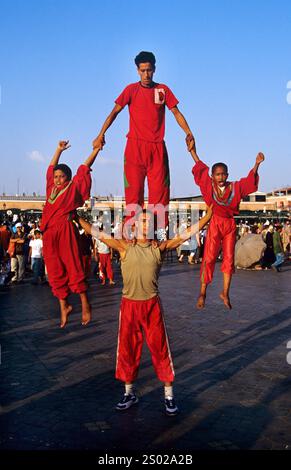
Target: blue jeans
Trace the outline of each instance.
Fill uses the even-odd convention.
[[[33,278],[33,282],[38,282],[39,277],[41,277],[42,273],[42,258],[32,258],[32,264]]]
[[[279,267],[282,263],[283,265],[284,259],[284,253],[279,253],[277,254],[276,255],[276,260],[272,265],[272,266],[277,267]]]

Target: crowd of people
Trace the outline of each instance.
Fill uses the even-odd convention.
[[[27,220],[21,216],[15,223],[4,219],[0,220],[0,286],[14,285],[23,283],[25,278],[29,280],[32,285],[38,285],[47,284],[48,280],[48,276],[43,255],[43,245],[42,234],[40,227],[42,222],[41,218]],[[81,227],[77,227],[79,235],[79,244],[81,251],[82,262],[84,269],[86,278],[90,279],[91,273],[97,277],[102,285],[105,285],[107,279],[110,285],[115,285],[112,264],[113,257],[118,261],[118,256],[103,243],[99,240],[86,233]]]
[[[14,222],[4,218],[0,223],[0,285],[10,285],[23,283],[24,277],[30,278],[32,285],[47,284],[47,275],[42,250],[43,246],[42,235],[40,228],[41,218],[27,219],[21,216]],[[262,222],[255,222],[251,224],[246,221],[240,221],[237,225],[237,240],[251,234],[260,234],[265,245],[261,258],[252,268],[257,270],[264,269],[272,269],[279,272],[283,263],[291,258],[291,226],[290,221],[286,220],[282,223],[274,221],[272,224],[269,220]],[[99,279],[101,284],[105,285],[107,280],[111,286],[115,284],[112,262],[119,265],[120,261],[118,252],[109,248],[101,241],[87,233],[79,226],[79,238],[83,264],[87,280],[91,277],[91,273]],[[178,263],[198,264],[202,262],[207,231],[207,227],[204,228],[176,249]],[[174,231],[180,233],[190,226],[190,221],[185,215]],[[113,237],[120,230],[121,222],[117,221],[111,224],[111,232]],[[98,223],[102,231],[102,214]],[[222,260],[223,253],[219,252],[218,261]]]

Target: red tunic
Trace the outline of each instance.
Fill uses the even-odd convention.
[[[80,293],[85,292],[87,288],[79,243],[78,231],[75,225],[69,219],[69,214],[77,208],[83,205],[84,201],[89,198],[91,183],[90,168],[85,165],[81,165],[73,179],[66,184],[58,188],[55,187],[53,178],[54,166],[49,166],[47,173],[47,200],[43,212],[41,230],[44,232],[43,237],[43,253],[48,275],[48,279],[54,295],[60,299],[66,299],[70,292]]]
[[[209,284],[212,280],[217,257],[221,248],[223,253],[223,260],[221,264],[221,272],[231,275],[234,271],[234,254],[236,239],[236,225],[233,216],[239,213],[239,205],[242,198],[257,190],[259,178],[252,169],[246,178],[243,178],[236,182],[227,182],[223,195],[218,193],[217,188],[209,174],[209,168],[200,159],[194,166],[192,171],[195,181],[200,187],[201,192],[206,203],[209,207],[213,203],[213,215],[210,221],[207,233],[203,258],[200,272],[202,284]]]
[[[115,103],[124,108],[127,104],[129,108],[130,120],[129,132],[126,137],[143,140],[150,142],[162,142],[164,138],[165,128],[165,104],[170,109],[176,106],[179,102],[167,85],[154,83],[154,86],[149,88],[143,86],[138,82],[127,86],[116,100]]]
[[[195,182],[200,188],[203,197],[207,205],[209,206],[213,203],[213,214],[223,217],[230,218],[239,213],[239,206],[241,199],[254,192],[258,189],[259,176],[252,170],[249,172],[248,176],[235,182],[229,183],[233,187],[229,188],[229,196],[227,200],[222,203],[216,196],[212,179],[209,175],[209,167],[200,160],[194,165],[192,171]]]
[[[91,181],[90,168],[85,165],[81,165],[78,169],[76,174],[66,187],[52,203],[49,202],[51,193],[54,187],[54,166],[50,165],[47,170],[46,203],[43,209],[41,230],[44,231],[48,228],[61,223],[63,219],[68,219],[68,215],[77,208],[83,205],[86,199],[90,198]]]

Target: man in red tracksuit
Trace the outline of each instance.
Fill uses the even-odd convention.
[[[120,253],[121,267],[123,282],[122,298],[120,308],[118,340],[115,377],[125,383],[125,393],[121,400],[116,406],[117,411],[124,411],[137,403],[139,398],[135,395],[134,384],[138,374],[143,344],[145,339],[151,353],[153,365],[157,376],[164,384],[165,410],[168,415],[172,416],[177,414],[178,408],[174,400],[173,385],[175,374],[164,321],[162,304],[159,295],[158,284],[159,274],[166,251],[174,249],[193,236],[210,220],[212,212],[210,207],[205,217],[171,240],[167,240],[160,243],[153,239],[154,229],[154,214],[145,209],[136,216],[137,235],[134,243],[123,239],[115,239],[98,230],[98,226],[92,226],[83,219],[79,219],[80,225],[89,233]]]
[[[72,310],[72,306],[67,302],[70,291],[80,294],[82,305],[82,325],[88,324],[91,317],[91,308],[87,296],[87,286],[82,261],[82,256],[79,243],[79,234],[76,226],[72,221],[72,215],[78,207],[82,206],[90,194],[91,182],[90,169],[100,149],[96,147],[86,161],[78,169],[77,173],[73,178],[70,168],[64,164],[58,164],[62,152],[70,147],[69,141],[60,141],[47,171],[46,201],[42,217],[41,231],[43,232],[43,255],[47,270],[49,283],[55,296],[59,299],[61,315],[61,327],[65,326],[68,316]]]
[[[115,102],[115,106],[105,121],[98,136],[94,141],[93,146],[99,146],[103,144],[106,132],[122,109],[128,104],[130,119],[129,131],[127,135],[127,142],[124,155],[124,176],[125,196],[128,213],[128,217],[132,216],[136,210],[136,205],[143,207],[144,201],[144,186],[145,176],[148,180],[148,202],[152,210],[158,214],[158,226],[163,232],[168,222],[168,213],[170,178],[167,149],[164,141],[165,125],[165,105],[172,111],[179,125],[187,135],[186,139],[190,150],[194,145],[194,137],[184,117],[177,107],[178,101],[167,85],[153,82],[153,76],[155,72],[155,55],[150,52],[140,52],[135,59],[135,63],[141,81],[127,86]],[[154,208],[158,203],[160,207]]]
[[[222,247],[223,257],[221,268],[223,275],[223,290],[220,295],[226,307],[231,309],[229,293],[232,275],[234,271],[234,252],[236,240],[236,225],[233,216],[239,213],[239,206],[241,199],[258,189],[258,167],[264,160],[264,155],[258,152],[255,165],[246,178],[243,178],[236,182],[228,182],[228,169],[226,164],[222,163],[217,163],[212,166],[212,174],[210,178],[209,173],[209,168],[199,159],[195,149],[191,149],[191,153],[195,163],[192,171],[196,184],[199,186],[204,199],[207,205],[213,205],[213,215],[208,228],[201,269],[201,287],[199,297],[197,303],[197,308],[204,308],[206,295],[207,285],[212,281],[215,265],[220,250]]]

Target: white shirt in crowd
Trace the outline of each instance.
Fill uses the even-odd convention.
[[[32,249],[31,256],[31,258],[42,258],[42,255],[43,243],[42,239],[32,239],[29,244],[29,245]]]
[[[110,252],[110,248],[103,242],[97,239],[95,239],[96,245],[97,250],[99,254],[109,254]]]

